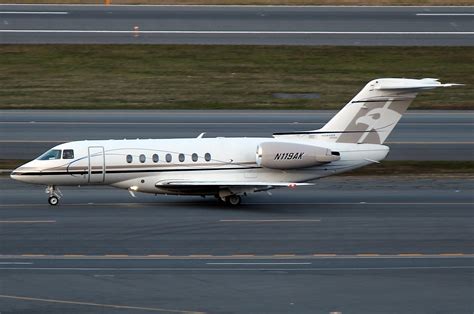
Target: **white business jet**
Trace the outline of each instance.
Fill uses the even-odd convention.
[[[107,185],[128,190],[133,197],[135,192],[163,194],[214,196],[221,202],[234,206],[240,204],[243,195],[276,188],[309,185],[316,179],[348,171],[383,160],[389,152],[389,147],[382,145],[403,114],[419,92],[440,87],[447,87],[460,84],[443,84],[432,78],[418,79],[382,78],[370,82],[340,111],[321,129],[301,132],[274,133],[272,138],[204,138],[202,134],[196,138],[176,139],[154,139],[77,141],[60,144],[37,158],[14,170],[11,175],[13,179],[29,183],[47,185],[46,191],[49,195],[49,204],[57,205],[61,196],[58,186]]]

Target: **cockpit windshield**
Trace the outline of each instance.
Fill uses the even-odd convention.
[[[74,159],[74,151],[71,149],[64,149],[63,152],[62,158],[65,159]]]
[[[48,151],[36,159],[39,160],[52,160],[61,159],[61,150],[53,149]]]

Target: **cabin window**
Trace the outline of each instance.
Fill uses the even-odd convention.
[[[180,153],[178,157],[180,162],[184,162],[185,160],[185,155],[182,153]]]
[[[193,153],[192,156],[192,160],[193,162],[197,162],[198,160],[198,155],[195,153]]]
[[[172,160],[172,155],[170,154],[166,154],[165,159],[166,157],[166,162],[170,163]]]
[[[159,157],[158,154],[153,154],[152,156],[152,160],[155,164],[156,163],[159,161]]]
[[[52,160],[61,159],[61,150],[58,150],[54,149],[48,151],[39,157],[38,156],[38,160]]]
[[[132,155],[127,155],[126,158],[127,163],[132,163],[133,159]]]
[[[204,157],[207,162],[211,161],[211,154],[210,153],[206,153]]]
[[[146,156],[143,154],[142,153],[139,157],[139,161],[142,163],[145,163],[146,159]]]
[[[71,149],[67,149],[63,150],[63,159],[74,159],[74,151]]]

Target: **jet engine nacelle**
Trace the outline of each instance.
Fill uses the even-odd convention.
[[[264,142],[257,147],[256,160],[258,165],[264,167],[274,169],[293,169],[310,167],[338,160],[340,159],[339,153],[333,153],[330,149],[322,147],[295,143],[277,142]]]

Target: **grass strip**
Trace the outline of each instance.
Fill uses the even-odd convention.
[[[140,4],[155,5],[181,5],[185,4],[196,5],[284,5],[414,5],[418,6],[423,5],[473,5],[473,0],[109,0],[109,4],[127,4],[136,5]],[[35,4],[106,4],[107,0],[1,0],[0,3]]]
[[[446,82],[465,83],[465,86],[424,93],[416,99],[411,108],[422,109],[473,109],[474,85],[474,47],[323,47],[293,46],[220,46],[192,45],[0,45],[0,109],[226,109],[339,109],[371,79],[383,77],[434,77]],[[319,94],[319,97],[303,97],[277,98],[276,93],[297,94]]]
[[[30,160],[16,160],[4,159],[0,159],[0,169],[3,170],[12,170],[22,165],[29,161]]]
[[[347,176],[385,175],[464,175],[474,176],[474,161],[383,161],[379,164],[374,164],[340,175]],[[9,170],[15,169],[29,160],[10,160],[0,159],[0,169]]]
[[[349,172],[342,174],[343,175],[355,176],[370,175],[450,175],[474,175],[474,161],[383,161],[379,164],[374,164]]]

